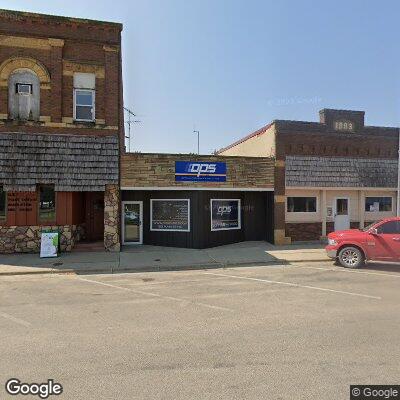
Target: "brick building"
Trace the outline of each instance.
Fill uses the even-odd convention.
[[[40,232],[44,228],[60,231],[61,250],[70,251],[77,241],[103,241],[107,250],[119,250],[119,149],[123,144],[122,84],[121,67],[121,24],[36,14],[31,13],[0,10],[0,147],[0,252],[15,252],[38,251],[40,243]]]
[[[275,243],[288,243],[292,241],[317,240],[334,230],[363,227],[369,223],[381,218],[396,215],[399,128],[366,126],[364,122],[364,112],[343,110],[323,109],[320,113],[320,122],[312,122],[276,120],[266,126],[219,151],[219,155],[234,156],[275,157],[275,179],[274,206],[275,224],[274,231]]]
[[[123,244],[145,244],[197,248],[203,248],[248,240],[262,240],[273,241],[273,209],[274,159],[267,157],[232,157],[186,154],[135,154],[122,154],[121,161],[122,235]]]

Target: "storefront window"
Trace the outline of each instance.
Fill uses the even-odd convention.
[[[0,219],[5,219],[6,215],[6,193],[3,188],[4,187],[0,186]]]
[[[316,197],[288,197],[287,200],[287,212],[316,212]]]
[[[240,207],[241,203],[240,199],[211,199],[211,230],[213,231],[226,230],[241,229],[241,209]]]
[[[150,212],[150,231],[175,231],[190,232],[190,199],[151,199]]]
[[[55,194],[55,190],[53,185],[41,185],[39,188],[39,220],[44,221],[54,221],[56,216],[56,207]]]
[[[388,211],[392,211],[392,197],[366,197],[365,200],[365,211],[368,212],[377,212]]]

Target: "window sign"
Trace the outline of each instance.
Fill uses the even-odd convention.
[[[150,210],[150,231],[175,231],[190,232],[190,199],[151,199]]]
[[[182,161],[175,161],[175,181],[191,181],[224,182],[226,181],[226,162],[214,162]]]
[[[213,231],[226,230],[241,229],[241,199],[211,199],[211,230]]]

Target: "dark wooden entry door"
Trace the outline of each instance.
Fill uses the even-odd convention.
[[[103,240],[104,234],[104,192],[86,192],[86,226],[87,230],[86,235],[88,241],[96,241]]]

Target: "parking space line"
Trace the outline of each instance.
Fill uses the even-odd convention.
[[[286,267],[301,268],[309,269],[324,270],[338,272],[354,273],[361,274],[379,276],[386,276],[391,277],[400,278],[400,274],[396,275],[397,274],[390,274],[377,272],[363,271],[359,271],[348,269],[332,268],[316,267],[308,266],[294,265],[286,266]]]
[[[307,285],[303,285],[295,283],[279,281],[269,280],[257,278],[246,277],[233,275],[213,273],[211,272],[204,272],[204,274],[216,276],[221,276],[233,278],[260,282],[274,284],[284,285],[288,286],[295,287],[310,289],[335,293],[348,295],[379,300],[383,299],[377,296],[373,296],[359,293],[344,291],[314,286]]]
[[[143,291],[135,289],[120,286],[107,283],[89,279],[77,277],[79,280],[100,285],[130,292],[158,298],[164,299],[181,302],[213,309],[230,312],[233,312],[234,310],[229,308],[212,305],[197,302],[185,299],[169,296],[161,295],[156,293],[152,293],[147,291]]]
[[[26,327],[31,327],[32,325],[32,324],[26,321],[15,317],[11,315],[0,311],[0,316],[4,318]]]

